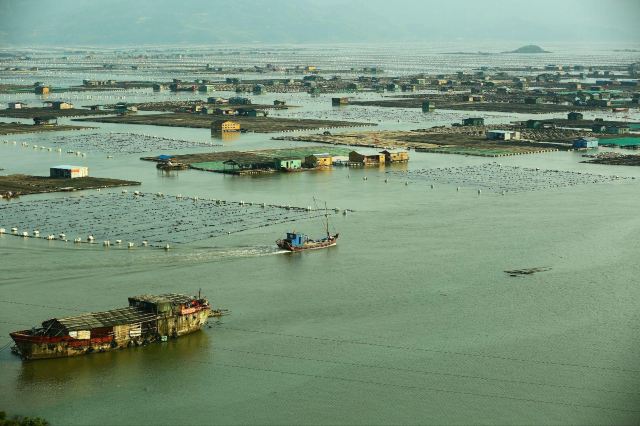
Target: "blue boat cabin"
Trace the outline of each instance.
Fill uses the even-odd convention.
[[[301,247],[303,246],[305,241],[306,241],[306,237],[304,234],[298,233],[287,233],[287,235],[286,239],[290,242],[292,246],[297,247]]]

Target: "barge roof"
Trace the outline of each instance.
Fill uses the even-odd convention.
[[[84,314],[72,317],[50,319],[42,324],[46,328],[56,321],[69,331],[88,330],[97,328],[110,327],[124,324],[146,322],[156,320],[158,316],[154,313],[146,312],[134,307],[128,307],[108,311]]]
[[[130,296],[129,300],[141,301],[153,303],[157,304],[162,303],[167,303],[182,304],[190,302],[194,300],[194,297],[181,294],[171,293],[156,295],[142,295],[131,297]]]

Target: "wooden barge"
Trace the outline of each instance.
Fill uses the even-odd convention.
[[[50,319],[42,323],[42,327],[9,333],[15,344],[14,351],[26,360],[66,357],[108,351],[160,341],[165,341],[169,336],[174,338],[197,331],[205,324],[213,312],[206,298],[196,297],[170,293],[158,295],[142,295],[128,298],[129,307],[102,312],[84,314],[72,317]]]

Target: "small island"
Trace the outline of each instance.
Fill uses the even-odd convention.
[[[526,45],[512,51],[502,52],[505,53],[517,53],[532,54],[547,53],[551,53],[548,51],[546,51],[539,46],[535,45]]]

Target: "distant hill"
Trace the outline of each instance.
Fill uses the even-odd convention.
[[[512,51],[504,52],[502,53],[523,53],[528,54],[547,53],[551,53],[547,51],[546,51],[539,46],[535,45],[526,45]]]

